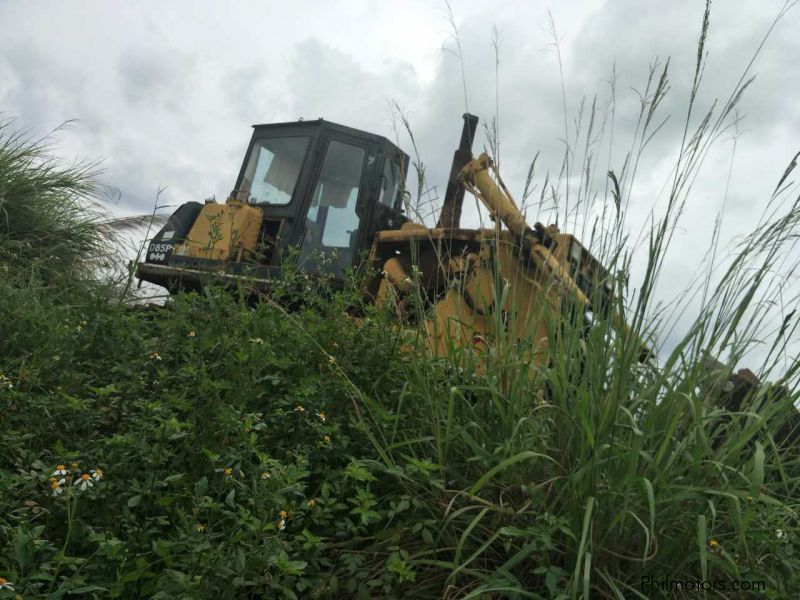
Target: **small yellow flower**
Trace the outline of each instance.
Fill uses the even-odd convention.
[[[713,549],[717,548],[719,544],[718,543],[716,540],[712,539],[709,542],[709,546],[712,550]]]
[[[285,519],[288,515],[287,511],[281,510],[279,514],[282,519]]]
[[[322,420],[320,421],[325,422],[327,418],[326,413],[324,412],[320,412],[316,415]]]
[[[78,469],[79,465],[79,463],[77,462],[70,463],[73,470]]]
[[[315,499],[312,499],[308,500],[308,505],[311,509],[312,508],[316,505],[316,501]]]
[[[323,438],[326,443],[330,444],[331,442],[331,436],[327,435],[325,435],[324,438]]]
[[[298,404],[294,410],[296,411],[294,412],[301,412],[299,413],[305,412],[305,408],[301,405]]]
[[[154,351],[149,354],[149,358],[152,360],[160,361],[162,359],[159,353],[155,351]]]
[[[223,471],[223,472],[226,477],[230,477],[232,474],[232,468],[225,468]]]
[[[265,471],[261,473],[261,479],[264,480],[269,479],[271,476],[271,474]]]
[[[196,332],[193,330],[192,330],[187,333],[187,337],[193,338],[196,337]]]

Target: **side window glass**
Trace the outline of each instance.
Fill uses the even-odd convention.
[[[387,157],[385,164],[382,178],[381,179],[381,187],[379,201],[382,204],[390,208],[396,207],[396,201],[400,188],[400,170],[397,164]]]
[[[331,141],[328,146],[306,219],[305,235],[301,247],[301,257],[319,262],[320,267],[337,275],[341,275],[345,268],[351,266],[360,219],[356,211],[363,171],[366,152],[364,148],[339,141]]]

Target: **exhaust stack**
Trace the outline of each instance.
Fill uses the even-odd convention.
[[[454,153],[450,174],[442,208],[436,228],[455,229],[459,228],[465,190],[463,186],[458,180],[458,174],[472,159],[472,146],[478,122],[478,117],[464,112],[463,117],[464,122],[459,147]]]

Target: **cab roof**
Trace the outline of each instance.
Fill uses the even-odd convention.
[[[315,130],[325,129],[335,131],[355,137],[365,138],[396,151],[408,160],[408,155],[404,152],[395,144],[385,137],[339,124],[322,118],[312,120],[305,120],[301,119],[297,121],[265,124],[256,124],[252,126],[254,130],[254,134],[267,133],[272,130],[283,129],[302,129]]]

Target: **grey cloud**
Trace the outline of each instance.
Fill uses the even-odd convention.
[[[641,64],[655,56],[671,58],[670,92],[662,111],[676,116],[675,125],[680,126],[688,99],[696,60],[696,50],[700,29],[702,6],[688,0],[680,0],[670,3],[670,10],[664,11],[661,5],[620,0],[608,3],[588,20],[587,24],[577,37],[575,57],[571,64],[573,70],[582,81],[590,84],[612,61],[616,61],[618,72],[624,77],[641,71]],[[709,35],[706,44],[708,59],[702,82],[698,113],[709,107],[714,99],[724,102],[755,51],[777,10],[764,9],[744,27],[738,24],[740,13],[729,6],[712,7]],[[776,110],[788,108],[782,91],[800,85],[800,67],[794,57],[800,54],[800,41],[790,33],[792,29],[787,17],[772,34],[750,74],[763,73],[744,96],[741,107],[747,115],[751,127],[768,134],[768,129],[775,121]],[[620,23],[624,25],[624,33],[615,32]]]
[[[533,21],[542,16],[539,11],[524,7],[515,14],[480,14],[459,25],[463,53],[467,98],[465,106],[460,60],[450,52],[456,49],[451,43],[441,55],[434,81],[426,88],[423,100],[408,109],[431,183],[442,188],[449,172],[449,165],[461,126],[460,116],[466,109],[480,117],[484,125],[489,124],[496,115],[496,87],[499,87],[499,128],[503,177],[519,195],[532,157],[537,150],[543,150],[538,172],[558,169],[563,151],[563,123],[557,66],[552,55],[543,50],[549,40],[542,30],[522,31],[515,23]],[[497,25],[501,35],[499,79],[496,79],[495,55],[491,45],[492,25]],[[471,205],[465,207],[465,224],[477,225],[479,217]],[[477,153],[489,145],[482,126],[473,147]]]
[[[152,48],[130,47],[123,51],[118,58],[117,67],[121,82],[121,88],[127,101],[141,108],[162,108],[179,115],[184,109],[184,100],[192,91],[191,81],[198,65],[193,57],[176,50],[162,46],[158,49]]]
[[[279,78],[269,64],[255,62],[247,66],[233,69],[221,75],[221,88],[226,98],[225,109],[230,116],[244,123],[267,122],[285,119],[289,111],[290,105],[283,88],[283,79]]]
[[[310,38],[296,44],[288,81],[293,107],[297,113],[297,117],[312,118],[321,117],[378,133],[387,129],[387,104],[393,98],[404,101],[415,96],[420,90],[413,66],[400,62],[388,63],[381,73],[368,72],[353,57],[314,38]]]
[[[88,131],[96,134],[108,125],[102,114],[95,111],[85,93],[86,85],[86,77],[80,70],[67,65],[60,64],[41,53],[38,49],[19,44],[3,48],[0,63],[5,63],[5,68],[10,75],[4,85],[0,84],[0,105],[10,110],[19,118],[37,128],[44,127],[52,128],[71,120],[79,120]]]

